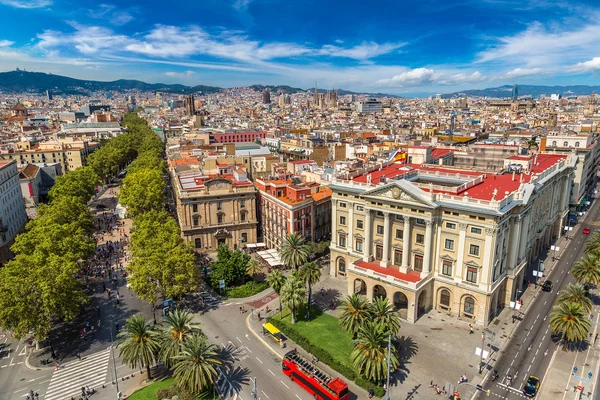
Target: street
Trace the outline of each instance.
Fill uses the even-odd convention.
[[[553,339],[548,320],[551,311],[559,292],[574,281],[570,273],[571,265],[584,255],[583,247],[588,236],[582,234],[583,228],[589,227],[593,232],[596,228],[589,223],[597,221],[600,210],[599,202],[594,202],[583,222],[570,233],[571,238],[549,275],[539,281],[550,279],[554,284],[551,292],[544,292],[538,287],[539,293],[527,310],[520,325],[508,342],[504,350],[499,353],[499,358],[489,367],[498,371],[499,377],[497,381],[493,382],[488,379],[483,386],[485,390],[491,389],[493,397],[512,400],[523,398],[522,389],[529,376],[534,375],[541,379],[542,386],[551,359],[558,346]],[[507,376],[512,376],[512,384],[507,381]],[[484,394],[478,393],[476,397],[483,398]],[[596,322],[600,322],[596,313]]]

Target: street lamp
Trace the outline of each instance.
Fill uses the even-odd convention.
[[[114,347],[112,331],[112,324],[113,320],[111,318],[111,325],[109,329],[110,333],[111,345],[111,353],[113,364],[114,380],[115,378],[117,400],[121,399],[121,392],[119,392],[118,380],[116,368],[116,363],[114,353]]]

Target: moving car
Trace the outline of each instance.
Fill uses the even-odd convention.
[[[528,379],[523,388],[523,394],[527,397],[533,397],[536,395],[540,385],[540,380],[538,377],[531,375]]]
[[[552,289],[553,285],[552,281],[548,280],[546,280],[543,284],[542,286],[542,290],[548,292],[550,292]]]
[[[584,228],[583,230],[583,234],[587,234],[586,235],[590,234],[590,228]]]

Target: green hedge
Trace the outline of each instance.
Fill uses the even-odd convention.
[[[267,321],[271,323],[279,329],[283,334],[297,345],[320,360],[322,362],[330,367],[348,379],[355,382],[357,385],[366,390],[373,388],[377,397],[382,397],[386,394],[383,388],[357,375],[354,370],[336,360],[324,349],[316,345],[311,344],[307,338],[279,320],[268,316]]]
[[[270,287],[266,281],[249,281],[242,285],[232,288],[225,288],[224,295],[229,298],[243,298],[252,296],[259,293]],[[219,292],[218,288],[216,292]]]

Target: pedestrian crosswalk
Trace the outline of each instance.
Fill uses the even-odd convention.
[[[83,357],[81,361],[77,360],[61,365],[61,368],[53,373],[49,386],[43,400],[60,400],[69,399],[73,396],[81,395],[81,388],[87,386],[93,388],[105,383],[107,375],[111,351],[110,346],[108,349]]]

